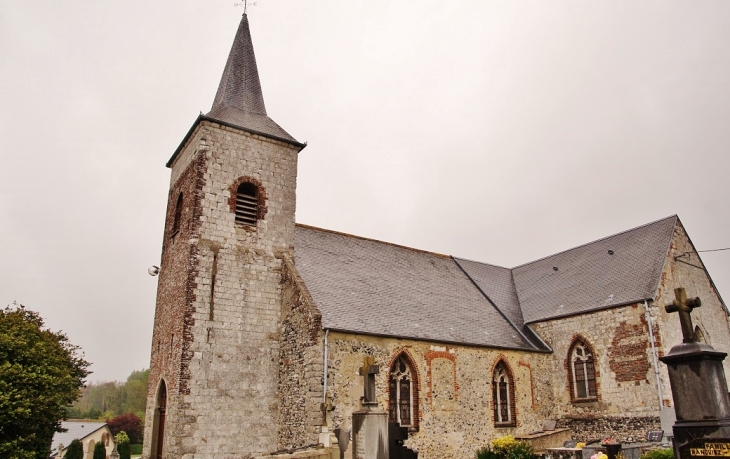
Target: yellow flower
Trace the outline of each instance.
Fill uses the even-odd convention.
[[[579,442],[576,444],[576,448],[578,449],[582,449],[585,445],[587,443],[583,442]]]

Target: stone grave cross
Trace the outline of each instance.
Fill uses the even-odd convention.
[[[684,343],[692,343],[697,341],[692,323],[691,316],[692,310],[701,306],[701,301],[698,297],[687,299],[685,288],[681,287],[675,289],[675,299],[672,303],[665,305],[665,310],[669,313],[678,312],[682,330]]]
[[[379,366],[375,364],[375,360],[373,356],[366,356],[364,359],[364,364],[359,370],[359,374],[364,377],[364,394],[363,405],[370,405],[377,404],[375,393],[375,375],[379,373]]]

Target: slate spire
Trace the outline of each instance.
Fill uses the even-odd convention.
[[[211,110],[205,117],[261,134],[291,142],[299,143],[271,119],[267,115],[252,42],[247,15],[244,13],[235,37]]]
[[[266,115],[266,111],[258,73],[256,61],[247,16],[244,12],[236,34],[218,89],[213,105],[212,110],[221,105],[227,105],[254,114]]]

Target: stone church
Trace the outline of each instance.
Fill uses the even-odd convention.
[[[391,420],[409,429],[408,445],[423,459],[468,458],[494,437],[535,432],[549,419],[571,429],[575,439],[592,439],[610,435],[623,440],[642,439],[648,429],[657,429],[673,405],[666,369],[657,359],[682,340],[679,320],[663,310],[679,285],[703,304],[693,315],[699,337],[721,351],[730,350],[728,311],[678,217],[672,216],[512,268],[501,267],[295,223],[297,159],[304,146],[267,115],[246,14],[239,27],[210,112],[198,117],[167,163],[171,173],[153,336],[143,458],[246,458],[315,445],[324,424],[347,432],[364,390],[358,369],[367,355],[381,368],[376,378],[376,398]]]

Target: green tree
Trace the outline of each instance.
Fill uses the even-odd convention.
[[[93,455],[93,459],[106,459],[106,449],[104,443],[100,442],[96,443],[94,448]]]
[[[79,347],[71,344],[65,334],[45,329],[43,320],[38,313],[26,309],[22,306],[0,310],[0,457],[12,457],[26,459],[47,459],[50,453],[50,447],[54,434],[61,431],[61,422],[67,415],[66,407],[76,400],[84,379],[88,374],[89,363],[78,355]]]
[[[66,450],[66,454],[64,455],[64,459],[83,459],[83,445],[78,439],[74,439],[69,445]]]
[[[119,459],[130,459],[131,455],[130,444],[130,439],[124,431],[122,431],[117,434],[115,438],[117,443],[117,451],[119,455]]]

